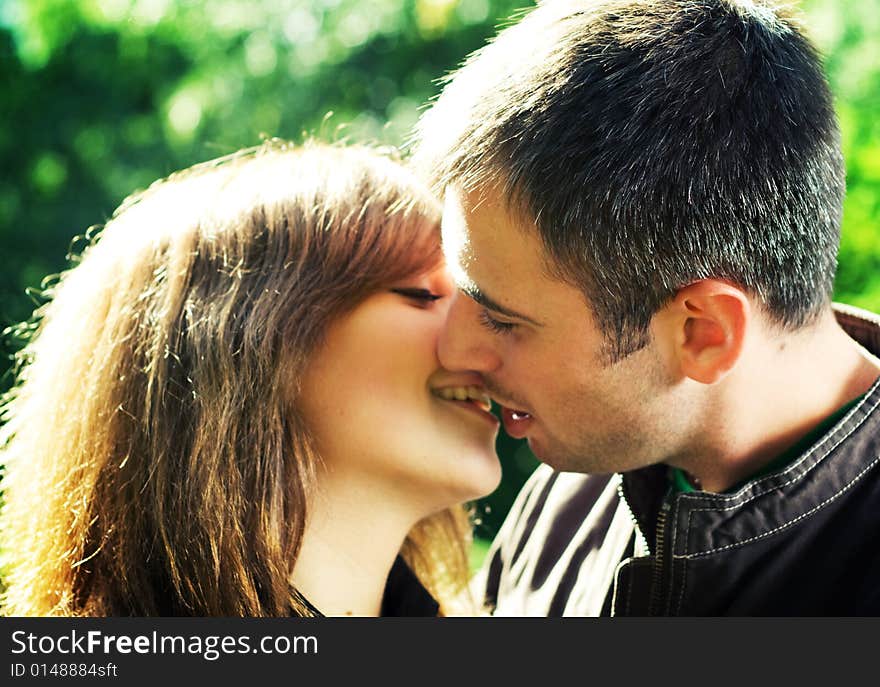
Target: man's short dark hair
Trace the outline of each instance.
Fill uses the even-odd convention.
[[[647,344],[650,318],[684,286],[703,277],[730,280],[758,298],[771,318],[786,331],[809,325],[830,301],[836,262],[845,178],[837,124],[819,56],[793,19],[766,4],[744,0],[634,0],[611,2],[546,2],[467,59],[419,124],[416,158],[429,171],[440,192],[451,183],[466,191],[499,188],[510,205],[535,222],[554,274],[582,287],[607,338],[609,359],[617,360]]]

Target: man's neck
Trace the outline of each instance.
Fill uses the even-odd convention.
[[[732,374],[722,382],[712,422],[715,430],[707,445],[679,466],[697,478],[704,491],[721,492],[761,471],[844,405],[864,394],[880,375],[880,361],[849,338],[829,313],[822,320],[800,333],[783,338],[755,339]]]

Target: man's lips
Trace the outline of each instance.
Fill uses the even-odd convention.
[[[500,413],[505,430],[511,437],[518,439],[525,438],[530,428],[534,421],[534,418],[530,412],[524,409],[516,407],[514,404],[508,402],[495,392],[491,384],[487,387],[493,401],[500,406]]]
[[[512,437],[517,439],[526,438],[529,429],[533,422],[532,416],[527,412],[502,405],[501,413],[505,431]]]

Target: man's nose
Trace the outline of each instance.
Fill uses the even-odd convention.
[[[461,292],[457,292],[453,295],[446,320],[438,340],[438,358],[444,368],[454,371],[463,371],[492,372],[500,366],[500,359],[494,348],[491,334],[480,323],[478,317],[479,305]]]

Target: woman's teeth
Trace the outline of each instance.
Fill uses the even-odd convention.
[[[487,393],[479,387],[473,386],[461,386],[459,387],[446,387],[434,390],[434,394],[445,400],[468,401],[472,402],[486,412],[491,412],[491,400]]]

